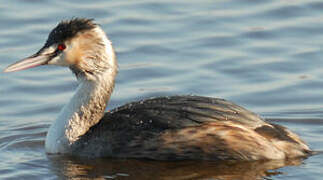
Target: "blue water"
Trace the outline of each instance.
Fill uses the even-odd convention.
[[[260,1],[242,0],[238,1],[184,0],[100,1],[87,1],[69,2],[60,0],[52,1],[13,0],[0,3],[0,70],[8,65],[37,51],[44,43],[50,30],[61,20],[73,17],[82,17],[95,18],[109,36],[116,50],[120,68],[114,92],[108,109],[114,108],[127,102],[153,96],[185,94],[192,94],[225,98],[254,111],[269,120],[288,127],[297,133],[315,150],[319,151],[323,149],[323,60],[323,2],[316,0],[270,0]],[[322,179],[323,156],[319,154],[298,162],[258,162],[237,164],[193,161],[175,162],[161,162],[138,160],[113,160],[109,159],[85,160],[47,156],[44,150],[44,141],[48,127],[73,93],[77,84],[72,74],[65,68],[51,66],[37,68],[15,73],[0,73],[0,179],[67,179],[71,178],[124,179],[208,179],[212,178],[225,179]]]

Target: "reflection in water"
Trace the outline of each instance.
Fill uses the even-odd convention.
[[[71,157],[62,157],[53,155],[49,155],[48,157],[57,176],[61,178],[69,178],[67,179],[76,178],[85,179],[89,178],[93,179],[153,179],[205,179],[210,178],[227,180],[228,179],[259,179],[276,175],[282,173],[276,169],[286,166],[295,166],[300,165],[304,159],[280,160],[245,162],[194,161],[177,161],[173,162],[145,160],[113,159],[82,159]]]

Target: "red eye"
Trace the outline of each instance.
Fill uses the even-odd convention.
[[[58,50],[62,51],[66,48],[65,44],[59,44],[57,47]]]

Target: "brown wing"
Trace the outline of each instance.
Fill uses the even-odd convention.
[[[125,123],[137,125],[142,124],[143,126],[147,125],[151,128],[180,128],[197,125],[207,122],[228,121],[232,121],[246,126],[255,127],[266,124],[263,119],[256,114],[229,101],[222,99],[197,96],[172,96],[168,97],[160,97],[127,104],[106,113],[103,119],[107,119],[108,121],[122,118]],[[116,123],[120,126],[120,122],[114,122]]]
[[[296,155],[303,155],[303,149],[308,149],[297,136],[280,126],[272,125],[267,123],[257,115],[231,102],[221,99],[196,96],[173,96],[169,97],[160,97],[127,104],[111,111],[106,113],[99,123],[94,126],[74,144],[75,153],[97,156],[127,157],[159,159],[246,159],[250,160],[271,158],[281,158],[294,149]],[[288,152],[283,152],[279,147],[282,141]],[[278,146],[273,145],[278,141]]]

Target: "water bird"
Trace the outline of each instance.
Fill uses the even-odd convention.
[[[280,125],[267,122],[256,114],[227,100],[209,97],[186,95],[180,96],[156,97],[126,104],[112,110],[105,112],[106,107],[114,87],[117,70],[117,62],[116,55],[111,42],[104,31],[93,19],[79,18],[75,18],[67,20],[63,20],[51,31],[45,44],[38,52],[7,67],[3,72],[12,72],[43,65],[56,65],[70,68],[75,75],[79,83],[77,90],[73,97],[63,108],[56,119],[50,127],[46,137],[45,146],[46,152],[50,154],[65,154],[74,156],[93,157],[138,158],[145,158],[157,160],[182,160],[187,159],[210,160],[228,160],[245,161],[275,159],[288,159],[298,157],[305,157],[311,154],[310,148],[294,133]]]

